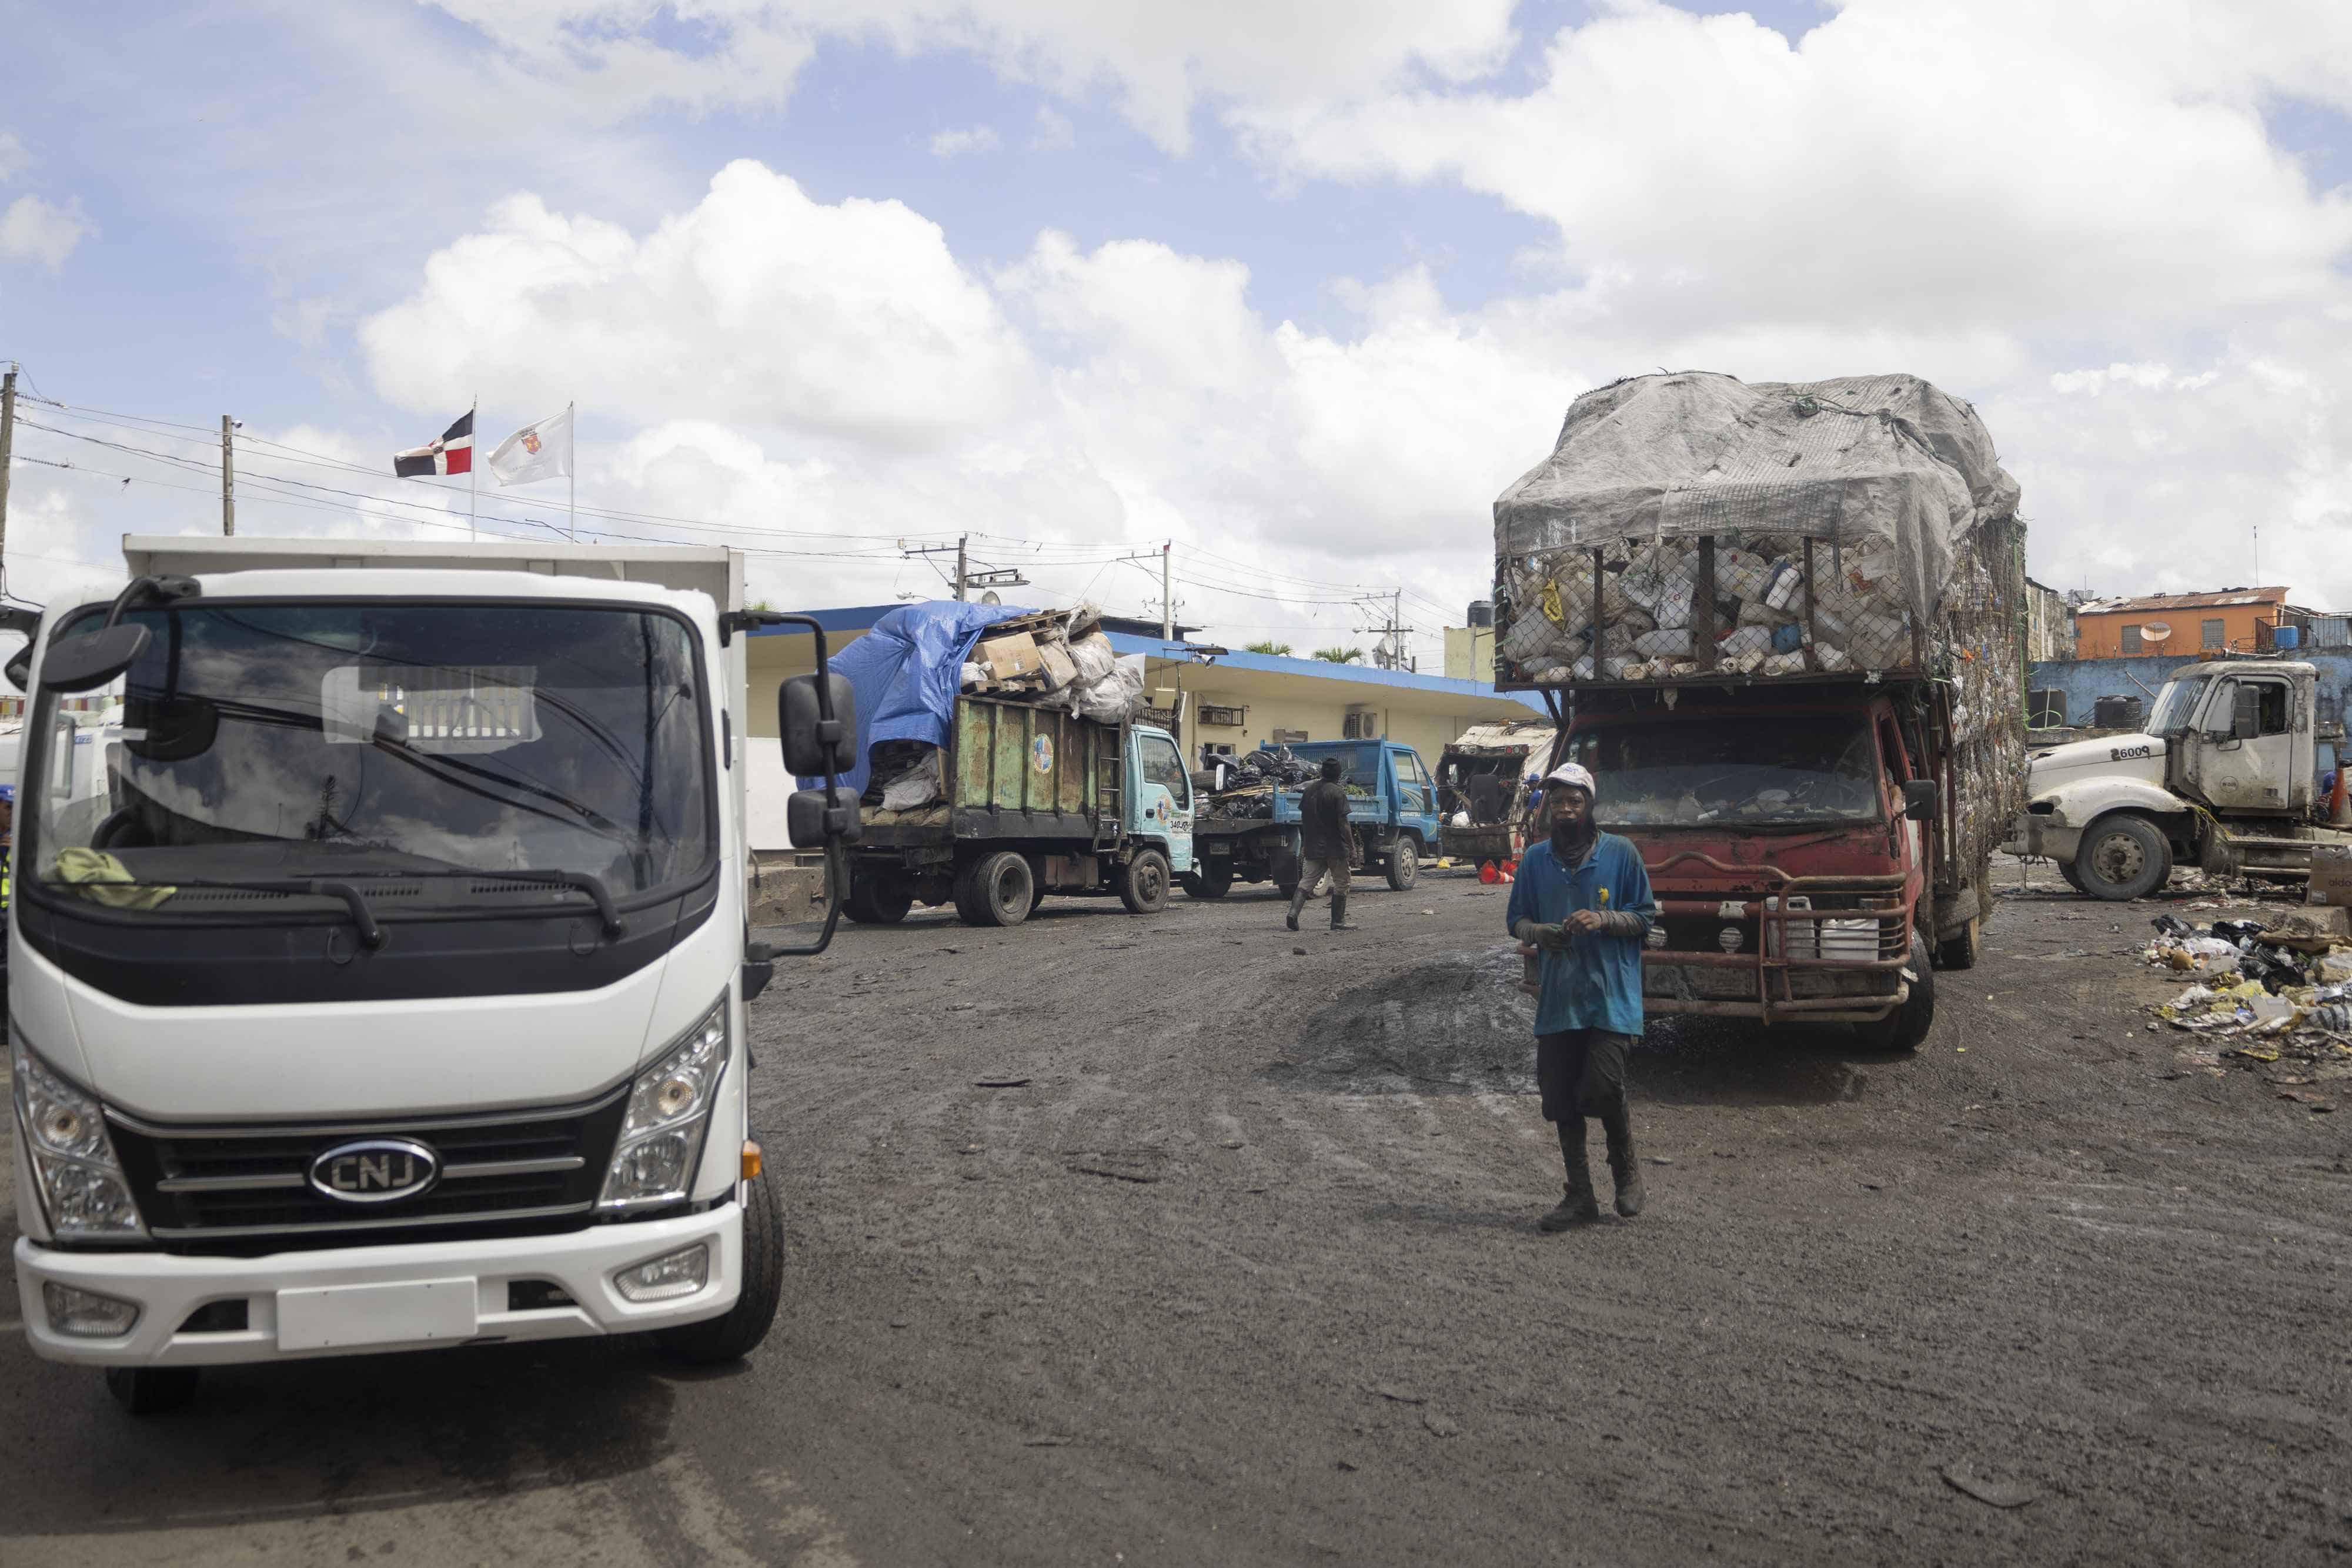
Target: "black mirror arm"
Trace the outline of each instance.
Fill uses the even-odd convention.
[[[828,648],[824,627],[812,616],[758,611],[738,611],[721,616],[722,646],[730,631],[765,625],[798,624],[807,627],[814,640],[815,687],[820,716],[819,737],[830,758],[839,737],[840,724],[831,700]],[[828,908],[824,925],[814,943],[803,946],[771,948],[770,957],[814,956],[825,952],[837,928],[848,883],[848,868],[838,835],[828,832],[825,844]],[[838,776],[829,766],[824,775],[826,804],[829,812],[840,807]]]

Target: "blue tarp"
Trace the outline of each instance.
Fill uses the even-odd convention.
[[[929,601],[894,609],[829,660],[832,671],[847,678],[856,695],[857,767],[844,781],[853,793],[863,792],[870,775],[870,748],[878,742],[908,738],[943,747],[948,741],[962,664],[983,630],[998,622],[1035,613],[1021,607]],[[822,787],[823,779],[802,779],[801,788]]]

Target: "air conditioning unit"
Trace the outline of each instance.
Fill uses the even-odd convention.
[[[1379,734],[1379,717],[1376,711],[1369,708],[1349,709],[1343,716],[1342,737],[1351,739],[1364,739],[1376,738]]]
[[[1309,732],[1304,729],[1290,729],[1276,727],[1271,731],[1270,739],[1273,744],[1281,745],[1305,743],[1309,740]]]

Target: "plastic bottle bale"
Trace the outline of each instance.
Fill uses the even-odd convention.
[[[1633,639],[1633,645],[1634,651],[1649,658],[1687,656],[1693,652],[1693,636],[1687,628],[1670,630],[1655,630],[1641,633]],[[1608,634],[1604,631],[1604,643]]]
[[[1761,670],[1764,674],[1773,676],[1805,673],[1806,665],[1802,653],[1769,654],[1761,663]]]
[[[1732,631],[1717,642],[1718,652],[1722,656],[1735,658],[1753,653],[1759,660],[1771,652],[1771,632],[1762,626],[1743,625]]]

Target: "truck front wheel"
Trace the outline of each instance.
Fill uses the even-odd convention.
[[[1419,852],[1417,841],[1411,837],[1401,835],[1394,843],[1387,860],[1385,874],[1388,885],[1394,891],[1408,891],[1416,884],[1419,867]]]
[[[966,924],[980,926],[1012,926],[1024,922],[1037,903],[1035,876],[1024,856],[1009,850],[988,855],[969,867],[958,882],[956,901],[959,914]]]
[[[1935,1009],[1934,973],[1929,962],[1929,951],[1924,939],[1916,929],[1912,935],[1908,969],[1913,977],[1906,1002],[1885,1019],[1857,1027],[1864,1039],[1875,1049],[1905,1052],[1915,1051],[1931,1030]]]
[[[1139,849],[1120,871],[1118,886],[1122,902],[1131,913],[1141,915],[1160,913],[1168,904],[1171,875],[1167,857],[1156,849]]]
[[[782,1209],[772,1175],[764,1168],[747,1184],[743,1217],[741,1291],[734,1305],[720,1316],[662,1332],[658,1337],[664,1348],[679,1359],[702,1365],[740,1359],[765,1339],[778,1309],[782,1280],[784,1240]]]
[[[2165,885],[2173,865],[2169,845],[2163,833],[2145,817],[2116,812],[2098,820],[2084,833],[2073,868],[2084,893],[2105,901],[2121,902],[2143,897]]]

